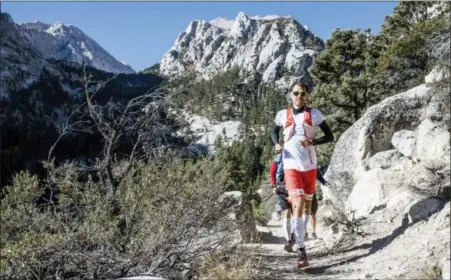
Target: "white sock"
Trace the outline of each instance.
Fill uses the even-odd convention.
[[[307,231],[308,225],[309,219],[310,221],[311,214],[306,214],[302,217],[304,217],[304,227],[306,233]]]
[[[303,219],[301,218],[292,218],[295,235],[298,248],[303,248],[305,247],[304,242],[304,226]]]
[[[290,241],[291,233],[292,232],[291,219],[287,219],[285,216],[282,221],[282,225],[287,242]]]

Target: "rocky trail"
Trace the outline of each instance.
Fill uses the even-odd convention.
[[[283,279],[298,279],[302,276],[307,279],[327,279],[332,277],[338,273],[333,268],[337,263],[337,255],[332,254],[332,251],[327,248],[325,233],[326,229],[320,227],[317,229],[318,239],[310,239],[306,241],[306,246],[309,258],[310,266],[303,269],[299,269],[295,267],[296,252],[290,253],[283,250],[285,242],[284,234],[282,228],[282,220],[271,219],[266,226],[259,227],[262,237],[260,251],[261,261],[263,264],[261,273],[266,275],[267,277]]]
[[[327,227],[321,219],[321,212],[324,207],[320,207],[318,215],[317,239],[307,239],[306,245],[310,266],[299,270],[295,265],[296,252],[289,253],[283,250],[285,241],[282,226],[282,220],[278,220],[273,217],[265,226],[256,226],[260,236],[260,242],[241,244],[247,248],[253,248],[259,261],[259,267],[256,273],[258,279],[422,279],[450,279],[450,257],[449,252],[450,220],[450,204],[448,201],[440,211],[423,220],[412,222],[412,217],[407,215],[391,220],[385,220],[384,212],[380,211],[361,224],[357,233],[350,231],[346,232],[345,228],[336,224]],[[160,280],[165,279],[153,276],[137,276],[123,279]]]
[[[400,219],[384,221],[382,212],[367,220],[361,227],[358,234],[350,232],[345,233],[336,226],[326,227],[323,223],[319,223],[317,230],[318,240],[308,239],[306,245],[310,266],[302,269],[295,268],[296,253],[288,253],[282,249],[285,242],[281,220],[271,219],[267,225],[258,227],[261,237],[261,245],[258,253],[261,259],[261,265],[260,274],[262,278],[281,279],[424,279],[450,279],[449,270],[450,203],[447,203],[440,212],[433,215],[428,219],[413,223],[409,223],[409,217],[405,216]],[[439,257],[448,254],[445,258]],[[415,262],[411,260],[414,255]],[[429,235],[424,233],[429,231]]]

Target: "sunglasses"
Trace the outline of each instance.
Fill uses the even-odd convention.
[[[307,95],[308,93],[305,91],[296,91],[291,93],[295,96],[298,96],[299,95],[303,97]]]

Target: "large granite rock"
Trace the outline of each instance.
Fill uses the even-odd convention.
[[[442,208],[444,200],[449,199],[450,181],[450,133],[448,111],[449,103],[445,104],[443,97],[445,89],[429,88],[424,84],[412,89],[388,98],[368,109],[362,117],[341,136],[336,145],[325,178],[333,183],[338,187],[324,192],[325,199],[343,207],[349,219],[365,218],[376,211],[382,209],[402,211],[399,215],[409,213],[410,221],[415,222],[426,218]]]

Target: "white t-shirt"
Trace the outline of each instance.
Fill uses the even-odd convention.
[[[290,140],[288,140],[290,131],[285,128],[283,132],[284,136],[284,149],[282,153],[284,169],[295,169],[301,171],[305,171],[312,170],[317,168],[317,162],[315,148],[312,146],[305,148],[300,145],[300,141],[307,139],[315,139],[315,126],[319,126],[324,121],[324,117],[319,110],[315,108],[311,108],[311,114],[312,126],[304,122],[304,117],[305,111],[297,115],[293,114],[294,124],[294,133]],[[276,125],[284,127],[287,120],[287,108],[277,113],[275,121]]]

